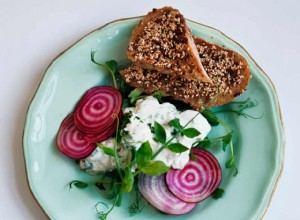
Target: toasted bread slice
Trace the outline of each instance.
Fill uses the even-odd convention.
[[[233,51],[206,41],[200,38],[195,38],[196,45],[204,68],[214,83],[201,82],[197,80],[186,79],[172,75],[161,74],[159,71],[143,69],[140,66],[133,65],[120,72],[123,77],[131,86],[144,89],[145,93],[151,94],[156,90],[160,90],[173,99],[185,102],[190,105],[193,109],[198,110],[222,105],[227,103],[245,91],[251,77],[249,65],[245,59],[240,55]]]
[[[153,9],[153,11],[147,14],[137,25],[133,31],[128,47],[128,52],[127,50],[128,57],[133,63],[145,69],[156,70],[162,73],[176,75],[180,75],[184,78],[189,79],[200,80],[204,82],[211,82],[202,65],[200,59],[195,43],[190,30],[187,26],[184,17],[178,10],[171,7],[165,7],[160,9]]]

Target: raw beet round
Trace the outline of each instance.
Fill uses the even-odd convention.
[[[82,131],[86,133],[99,133],[104,131],[113,124],[116,119],[113,115],[119,115],[121,111],[122,103],[122,96],[120,92],[116,89],[112,87],[106,86],[97,86],[87,91],[81,99],[77,105],[74,112],[74,122],[77,127]]]
[[[141,173],[139,176],[138,186],[141,193],[149,203],[159,210],[165,213],[176,215],[186,214],[195,208],[196,203],[187,203],[179,199],[170,192],[166,185],[165,178],[165,173],[158,176],[152,176]]]
[[[75,125],[73,119],[74,119],[73,114],[69,114],[63,121],[60,127],[56,140],[57,147],[61,153],[62,152],[65,155],[71,158],[76,159],[81,159],[86,157],[91,154],[94,149],[96,148],[96,144],[90,142],[86,140],[86,134],[79,130]]]
[[[198,161],[190,160],[186,166],[182,170],[177,169],[173,169],[166,174],[166,182],[169,189],[174,195],[183,201],[188,202],[199,202],[205,199],[211,195],[217,188],[220,183],[222,176],[221,168],[216,158],[208,151],[194,148],[191,151],[196,157]]]

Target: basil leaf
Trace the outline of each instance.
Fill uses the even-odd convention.
[[[105,66],[106,66],[108,70],[114,73],[117,72],[118,64],[115,60],[111,60],[106,62],[105,61]]]
[[[88,187],[88,184],[84,182],[76,180],[75,180],[71,182],[70,181],[69,186],[71,190],[72,186],[74,186],[81,189]]]
[[[166,142],[166,132],[162,125],[158,124],[160,123],[155,122],[154,125],[154,130],[155,136],[158,142],[162,143],[160,144],[165,144]]]
[[[199,136],[201,134],[197,129],[193,128],[189,128],[182,130],[183,135],[184,135],[189,138],[193,138]]]
[[[115,153],[113,149],[106,147],[102,144],[101,143],[97,143],[97,146],[102,150],[103,150],[104,153],[110,156],[114,157],[115,155]]]
[[[217,114],[209,110],[205,110],[200,113],[208,120],[208,121],[211,126],[217,126],[219,123],[219,121],[216,115]]]
[[[181,153],[186,151],[190,149],[185,146],[179,143],[174,143],[169,145],[168,144],[168,149],[175,153]]]
[[[168,172],[170,168],[165,165],[164,162],[160,161],[147,161],[147,163],[142,167],[141,171],[146,174],[149,175],[153,176],[157,176],[164,173]]]
[[[169,121],[168,125],[169,125],[174,128],[180,130],[182,129],[182,127],[178,118],[176,118],[174,119],[170,121]]]
[[[152,149],[150,144],[149,141],[145,141],[147,142],[144,142],[138,150],[137,149],[136,156],[137,166],[140,168],[142,168],[146,162],[150,160],[152,156]]]
[[[130,167],[126,167],[125,170],[125,175],[122,182],[122,190],[125,192],[130,192],[132,189],[134,181],[134,177],[131,171]]]
[[[222,197],[224,193],[224,190],[222,188],[218,188],[212,193],[212,197],[215,199],[218,199]]]
[[[225,151],[227,146],[230,142],[232,138],[232,133],[234,132],[231,132],[229,133],[225,136],[222,138],[223,146],[222,145],[223,151]]]

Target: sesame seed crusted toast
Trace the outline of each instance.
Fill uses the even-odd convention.
[[[147,14],[137,25],[133,31],[128,47],[127,53],[130,60],[137,65],[145,69],[156,70],[162,73],[174,75],[180,75],[184,78],[198,80],[205,82],[211,82],[201,63],[194,40],[183,16],[178,10],[171,7],[166,7],[159,9],[153,9],[153,11]]]
[[[200,38],[195,38],[196,46],[203,66],[213,83],[208,83],[190,79],[186,79],[181,77],[177,77],[173,75],[163,74],[155,70],[144,69],[134,64],[125,69],[120,72],[127,83],[134,87],[143,88],[145,93],[151,94],[156,90],[160,90],[164,92],[164,95],[176,100],[182,101],[190,105],[193,109],[198,110],[222,105],[227,103],[245,91],[251,77],[249,65],[245,59],[240,54],[228,49],[209,42]]]

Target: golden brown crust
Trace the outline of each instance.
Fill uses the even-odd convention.
[[[144,17],[134,29],[128,47],[128,58],[137,65],[145,69],[156,70],[162,73],[176,75],[181,75],[183,78],[200,80],[206,82],[211,82],[204,69],[201,63],[194,40],[182,14],[177,10],[171,7],[166,7],[159,9],[155,9]]]
[[[159,71],[143,69],[139,66],[133,65],[124,70],[121,71],[121,74],[128,84],[134,87],[144,88],[144,91],[149,94],[153,93],[156,90],[161,90],[165,92],[165,96],[168,96],[176,100],[182,101],[190,105],[194,109],[199,110],[204,108],[208,108],[225,104],[244,92],[251,77],[249,65],[245,59],[240,55],[233,51],[206,41],[200,38],[195,38],[195,42],[199,53],[200,58],[204,68],[213,82],[212,84],[183,78],[168,74],[161,74]]]

